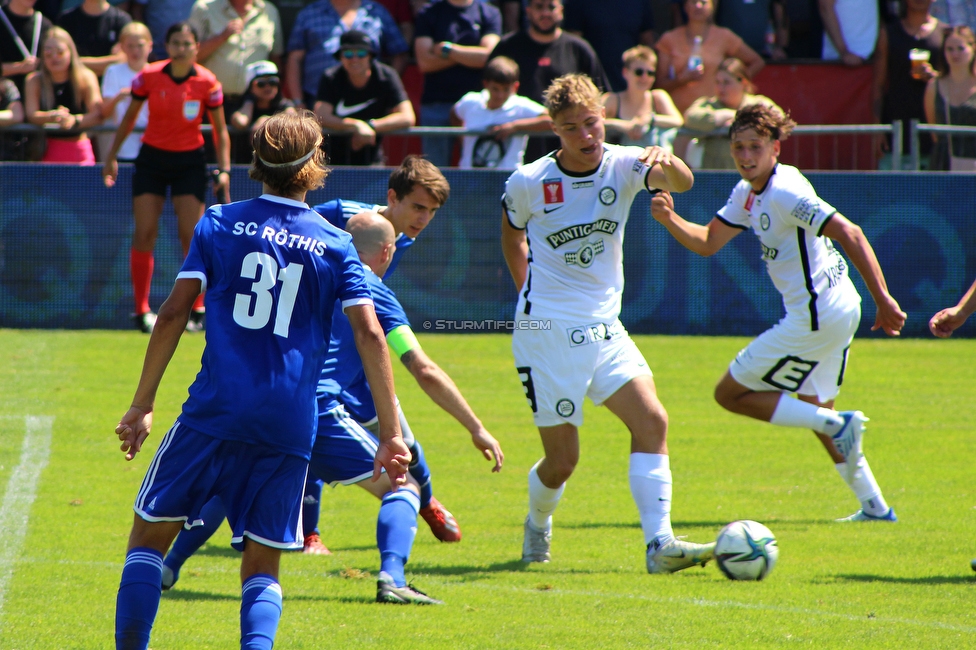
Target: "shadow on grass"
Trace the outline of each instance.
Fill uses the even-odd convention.
[[[968,575],[911,577],[897,576],[887,576],[867,574],[841,574],[833,576],[834,580],[831,582],[842,581],[868,583],[875,582],[898,584],[932,585],[963,584],[976,582],[976,576],[971,571]]]
[[[613,573],[630,573],[629,569],[619,571],[605,567],[593,570],[581,569],[577,567],[556,568],[555,564],[524,563],[518,559],[504,562],[499,562],[487,565],[437,565],[420,563],[407,565],[407,572],[446,576],[457,575],[463,575],[472,576],[476,578],[477,574],[507,573],[535,573],[541,576],[546,575],[591,575],[603,575]]]
[[[640,521],[629,522],[602,522],[560,523],[555,524],[555,528],[580,529],[641,529]],[[673,528],[677,530],[684,528],[721,528],[734,520],[703,521],[687,521],[677,520],[672,522]],[[774,526],[784,525],[791,526],[802,526],[833,523],[832,519],[766,519],[762,522]]]
[[[165,600],[196,601],[240,601],[240,595],[236,594],[232,595],[208,592],[203,592],[181,589],[175,586],[174,590],[165,591],[161,597]]]
[[[163,599],[186,601],[240,601],[240,595],[233,595],[186,590],[164,592]],[[288,594],[285,600],[292,601],[334,602],[350,604],[375,604],[375,597],[331,596],[317,596]]]

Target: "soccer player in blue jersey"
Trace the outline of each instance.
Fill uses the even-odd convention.
[[[330,350],[318,386],[319,422],[309,473],[330,484],[357,484],[382,500],[377,526],[377,539],[381,560],[381,568],[377,585],[377,602],[429,604],[438,603],[406,583],[404,568],[413,543],[420,504],[420,487],[415,477],[410,476],[405,489],[391,493],[384,482],[373,483],[363,480],[369,476],[378,440],[351,416],[339,400],[343,391],[360,384],[369,396],[372,392],[362,362],[356,352],[351,322],[341,312],[337,302]],[[431,398],[470,431],[473,443],[488,460],[494,460],[493,471],[499,471],[503,463],[503,453],[498,442],[484,427],[449,376],[427,357],[413,333],[406,315],[393,292],[380,278],[391,262],[394,254],[394,229],[390,221],[370,210],[352,217],[346,226],[366,270],[367,281],[373,297],[377,317],[391,347]],[[406,427],[401,411],[401,426]]]
[[[197,525],[200,508],[217,495],[227,510],[235,547],[242,551],[241,648],[272,649],[281,611],[281,588],[277,578],[281,550],[302,546],[301,497],[315,430],[317,383],[328,349],[334,304],[338,299],[346,310],[372,386],[381,426],[373,470],[374,480],[385,469],[392,489],[404,482],[409,453],[400,435],[390,364],[383,332],[376,319],[364,273],[348,235],[324,223],[303,201],[307,191],[321,186],[326,174],[320,127],[311,114],[275,115],[256,132],[251,177],[263,183],[265,193],[257,199],[210,208],[197,225],[188,254],[171,293],[160,310],[132,405],[115,428],[127,459],[133,459],[150,433],[156,391],[182,334],[195,299],[205,289],[209,321],[201,367],[177,421],[161,441],[135,500],[135,515],[117,599],[116,648],[146,650],[159,603],[163,554],[182,527]]]
[[[351,217],[363,211],[373,211],[385,217],[393,226],[397,236],[394,257],[383,277],[389,278],[405,252],[434,217],[438,209],[448,200],[449,184],[439,169],[428,160],[415,156],[407,156],[399,167],[392,172],[389,179],[386,205],[373,204],[337,199],[312,207],[336,227],[344,228]],[[410,472],[421,485],[421,514],[437,538],[445,542],[456,542],[461,540],[461,531],[456,519],[433,495],[430,473],[422,448],[409,429],[401,410],[400,415],[405,441],[413,452]],[[327,550],[320,540],[317,529],[318,512],[322,483],[309,480],[306,491],[305,506],[306,553],[327,554]],[[361,385],[352,385],[343,391],[340,401],[354,419],[372,430],[375,426],[376,420],[368,390]]]

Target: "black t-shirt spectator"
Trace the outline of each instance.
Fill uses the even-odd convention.
[[[366,121],[383,117],[390,114],[396,106],[409,99],[398,75],[392,67],[374,60],[371,65],[372,72],[366,85],[360,89],[353,86],[344,67],[340,64],[325,71],[320,82],[316,99],[331,104],[337,117],[350,118]],[[370,165],[379,162],[381,137],[377,136],[376,146],[368,146],[356,151],[351,150],[350,136],[336,135],[329,135],[330,164]]]
[[[654,29],[653,8],[650,0],[565,0],[563,28],[570,31],[581,33],[597,53],[614,90],[619,91],[626,89],[626,83],[622,75],[622,55],[624,51],[640,43],[640,35]]]
[[[544,105],[543,93],[553,80],[565,74],[576,72],[588,74],[600,90],[609,91],[610,86],[600,61],[593,49],[586,41],[572,34],[564,32],[556,39],[549,43],[540,43],[532,39],[525,30],[519,30],[502,38],[492,52],[490,58],[504,56],[514,60],[519,66],[520,72],[518,93]]]
[[[501,12],[483,0],[474,0],[470,6],[457,7],[444,0],[436,0],[423,8],[417,16],[415,37],[430,37],[435,44],[444,41],[466,46],[477,46],[481,44],[481,39],[488,34],[501,34]],[[421,100],[421,104],[454,103],[466,93],[481,89],[482,70],[456,65],[444,70],[425,75],[424,91]]]
[[[46,31],[52,26],[52,22],[37,11],[31,16],[27,18],[12,13],[7,6],[3,6],[2,10],[30,53],[40,59],[42,58],[42,44]],[[16,63],[24,60],[25,56],[21,51],[5,24],[0,24],[0,63]],[[23,95],[25,74],[7,76],[17,85],[18,89]],[[35,22],[38,15],[40,19],[40,29],[35,44]]]
[[[79,55],[83,57],[100,57],[110,55],[112,48],[118,41],[120,31],[132,20],[129,14],[112,5],[100,15],[92,16],[85,12],[80,5],[60,16],[57,24],[70,34],[76,45]]]

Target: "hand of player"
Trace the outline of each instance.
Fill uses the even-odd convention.
[[[662,222],[668,221],[673,213],[674,207],[674,202],[671,193],[666,191],[659,191],[652,196],[651,201],[651,214],[657,221]]]
[[[890,295],[886,295],[885,299],[877,304],[877,313],[875,322],[871,329],[873,331],[881,329],[889,336],[900,336],[900,333],[906,321],[907,315],[900,307],[898,303]]]
[[[118,174],[118,167],[117,158],[110,156],[104,161],[102,174],[105,186],[108,188],[114,187]]]
[[[483,427],[479,430],[472,433],[472,441],[476,448],[480,450],[486,459],[496,461],[491,472],[500,472],[504,461],[504,455],[498,441]]]
[[[145,411],[132,405],[116,426],[115,431],[122,443],[120,448],[125,454],[126,460],[132,460],[141,449],[143,443],[150,433],[152,424],[152,411]]]
[[[650,146],[645,148],[643,152],[638,156],[638,160],[652,168],[655,164],[660,164],[663,168],[672,166],[672,154],[665,149],[659,146]]]
[[[374,472],[371,480],[375,482],[381,477],[381,468],[386,470],[391,486],[391,491],[396,491],[398,487],[404,485],[406,481],[406,475],[412,456],[400,435],[385,441],[380,441],[374,459]]]
[[[956,307],[948,308],[941,310],[932,317],[929,322],[929,328],[933,335],[940,338],[948,338],[952,335],[953,331],[960,327],[967,319],[966,315],[961,312],[960,307]]]

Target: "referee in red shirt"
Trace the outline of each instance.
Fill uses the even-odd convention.
[[[152,331],[156,318],[148,305],[153,269],[153,250],[158,231],[158,224],[169,186],[178,222],[178,232],[185,257],[195,226],[204,213],[208,178],[203,136],[200,127],[205,109],[210,113],[219,171],[214,187],[215,194],[229,189],[230,147],[223,108],[223,95],[221,85],[210,71],[195,62],[199,45],[197,32],[187,22],[181,22],[169,27],[166,36],[166,48],[170,58],[146,66],[133,80],[131,91],[132,101],[117,131],[103,168],[105,186],[114,187],[118,172],[117,155],[122,143],[132,130],[137,116],[144,102],[148,101],[149,115],[132,181],[135,228],[130,255],[130,265],[135,301],[134,321],[137,328],[147,333]],[[193,306],[187,329],[193,331],[202,329],[203,299],[202,293]]]

